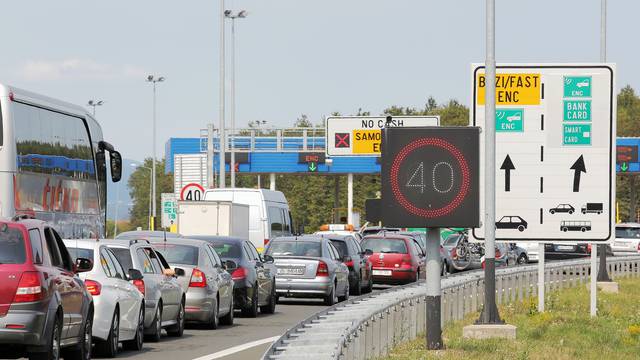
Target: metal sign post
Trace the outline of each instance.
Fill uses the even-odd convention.
[[[426,333],[427,349],[443,349],[441,322],[441,281],[440,238],[440,228],[427,228],[426,259],[426,306],[427,312]]]
[[[545,312],[545,270],[544,272],[545,264],[545,243],[539,243],[538,246],[538,291],[538,312]]]

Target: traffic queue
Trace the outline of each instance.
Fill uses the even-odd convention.
[[[132,231],[119,234],[113,239],[63,239],[51,224],[28,215],[20,215],[0,222],[0,357],[27,356],[31,359],[88,359],[94,354],[110,358],[116,357],[121,348],[142,351],[145,341],[159,342],[164,332],[170,337],[182,337],[186,325],[198,324],[212,330],[222,325],[233,325],[236,310],[244,317],[254,318],[260,314],[274,314],[280,298],[317,298],[329,306],[372,291],[374,284],[392,285],[409,283],[425,278],[425,233],[398,229],[366,226],[358,230],[346,225],[326,225],[314,234],[294,234],[286,200],[281,192],[255,189],[235,189],[226,191],[212,190],[218,199],[185,202],[178,226],[180,233],[161,231]],[[464,269],[459,266],[465,256],[461,240],[452,246],[447,238],[440,249],[443,273]],[[505,250],[506,266],[518,261]]]

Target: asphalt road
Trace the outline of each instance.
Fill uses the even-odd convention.
[[[242,318],[237,311],[234,326],[222,326],[217,330],[210,330],[193,326],[188,326],[182,338],[175,338],[164,336],[159,343],[153,343],[145,342],[142,352],[121,351],[117,359],[151,359],[155,360],[214,359],[211,355],[238,346],[259,340],[282,335],[286,330],[308,317],[326,308],[320,300],[285,299],[277,305],[275,315],[260,315],[256,318]],[[267,342],[227,356],[215,357],[215,359],[232,360],[238,360],[259,359],[271,342]]]

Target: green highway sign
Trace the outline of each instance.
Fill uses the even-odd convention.
[[[591,124],[563,124],[563,145],[591,145]]]
[[[564,98],[570,98],[591,97],[592,91],[592,76],[564,76]]]
[[[563,121],[591,121],[591,100],[563,100]]]
[[[317,172],[318,168],[316,163],[314,162],[309,162],[308,165],[308,171],[311,172]]]
[[[511,108],[507,109],[496,109],[496,132],[523,132],[524,130],[523,121],[524,123],[524,109],[514,109]]]

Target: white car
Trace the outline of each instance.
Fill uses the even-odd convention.
[[[85,283],[86,287],[93,297],[94,306],[93,339],[96,345],[96,349],[106,357],[115,357],[118,351],[119,343],[123,343],[125,349],[140,351],[143,347],[144,329],[144,296],[140,291],[137,283],[142,283],[143,276],[140,271],[133,269],[126,272],[103,240],[63,240],[73,258],[81,257],[93,260],[93,270],[78,275]]]
[[[537,262],[539,259],[539,244],[536,242],[517,242],[516,245],[518,247],[523,248],[526,252],[527,257],[529,262]]]
[[[621,223],[616,225],[616,236],[615,240],[611,246],[614,255],[634,255],[640,253],[640,223]]]

